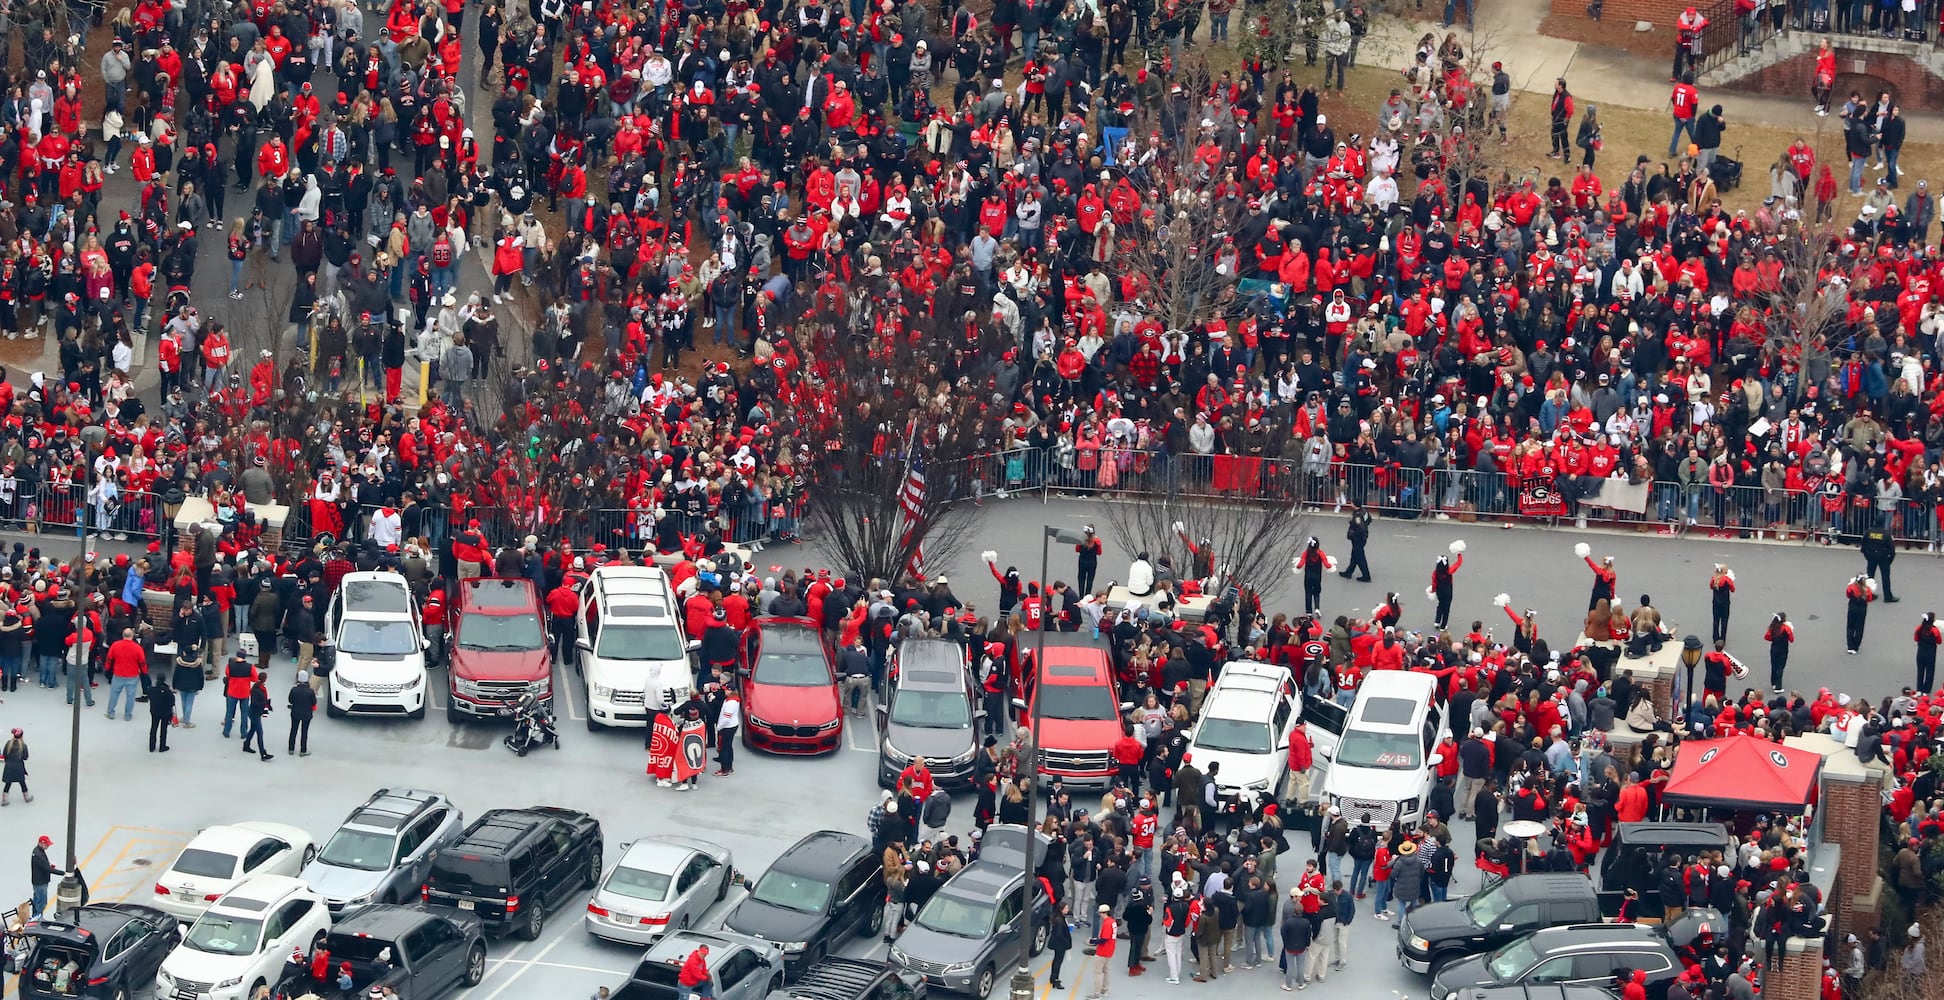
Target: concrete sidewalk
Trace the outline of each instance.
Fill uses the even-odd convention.
[[[1461,25],[1446,30],[1438,20],[1379,19],[1361,47],[1389,66],[1406,67],[1420,37],[1428,32],[1440,41],[1448,30],[1456,30],[1469,53],[1490,61],[1503,61],[1517,89],[1534,94],[1549,95],[1555,79],[1564,75],[1578,103],[1664,111],[1671,88],[1667,81],[1670,59],[1648,59],[1620,49],[1589,45],[1539,34],[1536,27],[1552,12],[1548,0],[1479,0],[1474,29],[1467,34]],[[1800,130],[1806,135],[1838,127],[1835,118],[1817,118],[1808,95],[1771,95],[1703,87],[1701,93],[1702,105],[1723,104],[1731,121]],[[1908,142],[1944,144],[1944,118],[1907,107]],[[1424,12],[1442,9],[1432,0]]]

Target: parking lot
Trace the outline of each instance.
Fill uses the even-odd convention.
[[[145,750],[146,717],[104,719],[106,687],[97,691],[98,708],[83,711],[78,853],[95,900],[147,901],[155,877],[200,828],[256,819],[293,823],[323,842],[352,808],[381,786],[420,787],[447,793],[471,817],[491,808],[546,804],[585,810],[601,819],[610,862],[628,840],[657,833],[677,833],[716,841],[732,849],[736,867],[754,880],[781,851],[805,833],[822,827],[861,832],[876,797],[874,732],[848,724],[842,751],[822,758],[779,758],[740,752],[733,777],[705,776],[693,793],[657,788],[645,775],[640,731],[586,731],[583,692],[571,669],[556,674],[564,749],[538,749],[522,760],[499,744],[505,728],[491,723],[454,726],[444,721],[444,671],[432,674],[433,697],[424,720],[317,719],[312,728],[312,757],[298,758],[283,753],[289,724],[279,710],[267,722],[276,759],[265,763],[221,737],[222,699],[206,694],[195,710],[196,729],[175,729],[168,755]],[[468,994],[476,1000],[537,996],[582,997],[625,980],[639,952],[595,939],[584,930],[578,900],[551,915],[539,940],[502,939],[492,942],[486,979]],[[27,898],[27,852],[43,832],[56,840],[55,861],[62,859],[69,714],[59,692],[27,688],[0,705],[5,725],[23,727],[32,753],[30,776],[37,800],[0,809],[0,840],[14,853],[6,877],[17,900]],[[1424,988],[1392,959],[1389,926],[1369,921],[1353,935],[1352,977],[1343,974],[1326,989],[1406,995]],[[1085,957],[1076,950],[1067,960],[1062,992],[1045,987],[1050,954],[1035,960],[1036,977],[1047,1000],[1076,1000],[1086,994]],[[1169,989],[1158,969],[1141,979],[1126,979],[1116,958],[1115,994],[1142,998]],[[844,951],[854,957],[883,957],[882,941],[855,938]],[[962,796],[947,830],[961,834],[970,829],[972,800]],[[290,684],[291,666],[274,664],[271,688],[279,703]],[[1250,988],[1272,989],[1273,969],[1242,974]],[[743,896],[738,887],[708,915],[717,920]],[[1309,855],[1306,838],[1296,838],[1298,858]]]

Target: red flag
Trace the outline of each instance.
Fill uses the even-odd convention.
[[[675,742],[675,752],[673,756],[673,777],[677,782],[688,781],[699,775],[706,765],[706,741],[704,724],[698,719],[684,721]]]

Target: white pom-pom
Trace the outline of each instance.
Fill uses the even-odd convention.
[[[1291,564],[1292,573],[1299,574],[1303,574],[1303,566],[1302,557],[1300,554],[1293,558]]]
[[[1172,526],[1174,531],[1179,534],[1185,534],[1185,526],[1183,522],[1179,521],[1175,521]]]
[[[1425,590],[1425,595],[1427,599],[1435,603],[1437,599],[1436,593],[1432,587],[1427,586]]]
[[[1452,541],[1448,547],[1450,553],[1455,555],[1464,553],[1466,550],[1466,543],[1462,540]]]
[[[1877,592],[1877,585],[1875,582],[1874,578],[1866,578],[1864,581],[1864,585],[1869,592],[1873,595]]]
[[[981,559],[986,562],[996,564],[998,554],[993,550],[986,550],[981,553]]]
[[[1508,593],[1500,593],[1494,597],[1493,602],[1495,606],[1502,608],[1509,607],[1511,601]]]
[[[1591,547],[1586,543],[1582,542],[1575,545],[1574,550],[1576,557],[1583,559],[1590,557]]]
[[[1326,570],[1333,571],[1337,570],[1337,560],[1333,557],[1325,556],[1325,562]]]
[[[1729,582],[1733,582],[1737,579],[1732,569],[1724,569],[1723,574]]]

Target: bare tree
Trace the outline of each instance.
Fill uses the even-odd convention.
[[[961,502],[973,493],[973,456],[985,449],[988,415],[981,403],[951,389],[936,364],[914,343],[892,343],[860,337],[838,338],[832,334],[817,345],[835,375],[822,426],[798,429],[801,439],[814,455],[801,470],[810,500],[807,516],[824,543],[851,571],[888,580],[947,561],[966,544],[972,523],[970,507]],[[926,336],[917,342],[941,342],[946,338]]]
[[[1309,520],[1299,505],[1276,497],[1280,490],[1249,487],[1238,490],[1246,499],[1215,501],[1189,492],[1195,476],[1178,474],[1164,477],[1158,488],[1128,501],[1103,505],[1102,517],[1118,545],[1131,553],[1148,553],[1154,560],[1166,555],[1184,576],[1195,574],[1196,549],[1205,564],[1212,566],[1216,590],[1237,589],[1241,608],[1256,606],[1286,578],[1288,568],[1311,534]],[[1238,464],[1226,471],[1227,477],[1261,475],[1261,467],[1240,456],[1215,456],[1215,462],[1231,461]]]

